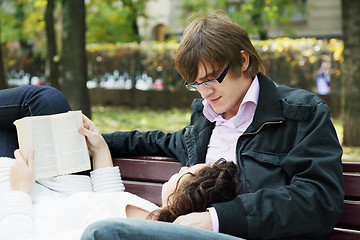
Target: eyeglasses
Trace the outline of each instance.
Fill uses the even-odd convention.
[[[215,82],[221,83],[224,79],[229,69],[230,65],[228,65],[220,75],[218,78],[217,78],[202,82],[203,83],[197,83],[191,84],[185,83],[185,87],[186,87],[191,91],[198,91],[198,87],[201,85],[209,88],[215,86],[213,85],[217,83]]]

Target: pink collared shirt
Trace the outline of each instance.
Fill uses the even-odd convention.
[[[236,152],[236,146],[238,138],[243,134],[252,121],[257,106],[260,87],[257,75],[248,90],[242,102],[236,115],[228,120],[224,119],[221,114],[216,113],[211,106],[206,100],[203,100],[204,107],[203,112],[204,116],[211,122],[215,122],[215,127],[211,135],[206,156],[206,163],[210,165],[222,157],[228,161],[232,161],[237,165]],[[212,219],[213,231],[218,233],[219,227],[218,217],[215,208],[208,208]]]

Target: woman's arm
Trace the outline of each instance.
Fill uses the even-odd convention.
[[[12,166],[10,172],[10,181],[11,191],[4,193],[0,198],[0,239],[20,239],[31,239],[34,235],[33,211],[32,206],[32,201],[30,196],[35,180],[33,164],[34,156],[34,151],[30,151],[28,157],[28,161],[26,162],[17,149],[14,153],[16,160]]]
[[[11,240],[15,239],[20,240],[28,240],[32,239],[35,235],[35,231],[33,219],[33,214],[32,201],[30,195],[22,191],[11,191],[4,194],[0,197],[0,239],[5,240]]]
[[[126,213],[126,215],[128,218],[143,219],[147,219],[147,217],[151,213],[143,209],[129,204],[130,205],[127,205],[125,209]]]
[[[34,163],[34,149],[29,151],[27,163],[24,159],[20,153],[20,152],[17,148],[14,152],[14,153],[16,160],[11,169],[10,174],[10,180],[11,190],[16,191],[21,191],[30,194],[32,189],[35,182]]]
[[[93,159],[93,169],[95,170],[101,168],[109,167],[113,167],[112,158],[107,144],[95,125],[91,120],[84,115],[83,116],[83,127],[78,128],[81,134],[82,134],[86,137],[88,148]]]
[[[120,172],[118,167],[114,168],[111,155],[107,144],[102,136],[99,132],[95,125],[90,119],[83,115],[83,123],[84,127],[80,127],[79,131],[85,136],[87,140],[88,148],[92,156],[93,160],[93,170],[90,175],[93,188],[94,192],[120,192],[125,190],[124,186],[121,179]]]

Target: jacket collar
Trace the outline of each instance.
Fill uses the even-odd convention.
[[[253,121],[249,127],[246,132],[253,132],[259,129],[264,123],[269,122],[278,122],[286,120],[283,116],[277,88],[274,82],[261,73],[259,73],[258,76],[259,80],[260,88],[258,103],[254,116]]]

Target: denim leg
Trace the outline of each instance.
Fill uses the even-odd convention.
[[[18,146],[16,130],[15,126],[13,122],[18,119],[28,116],[33,116],[53,114],[70,111],[70,106],[61,92],[54,88],[46,86],[37,86],[29,85],[27,86],[19,87],[2,90],[0,90],[0,157],[14,157],[13,152]]]
[[[126,218],[119,218],[117,219],[108,219],[93,223],[86,228],[80,240],[128,240],[132,239],[151,240],[169,240],[167,239],[176,240],[197,240],[201,239],[212,240],[237,240],[242,239],[228,235],[185,226],[165,222],[161,222],[146,220],[142,220]]]

